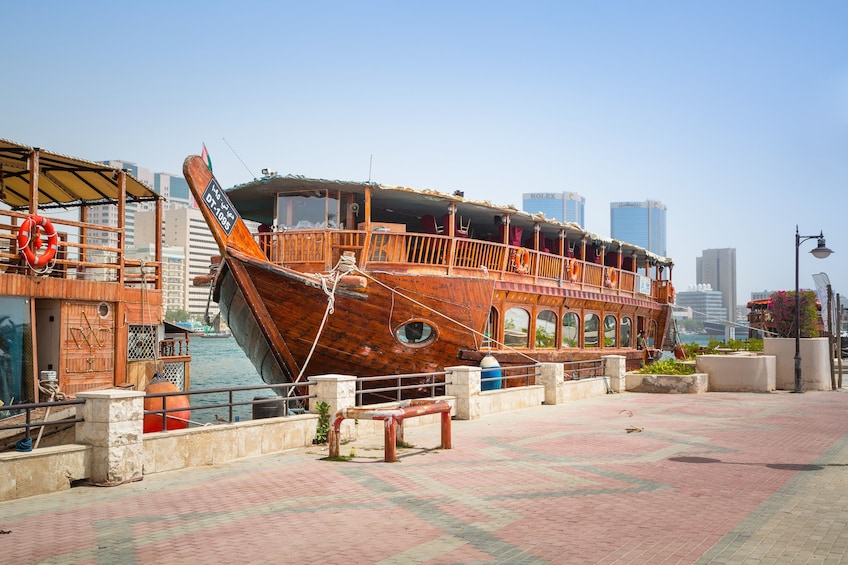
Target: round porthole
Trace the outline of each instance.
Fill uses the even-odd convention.
[[[401,344],[411,347],[423,347],[431,343],[436,339],[437,333],[435,328],[427,322],[423,320],[411,320],[395,329],[395,337]]]
[[[105,318],[109,316],[110,312],[110,308],[109,304],[105,302],[101,302],[98,306],[98,314],[100,318]]]

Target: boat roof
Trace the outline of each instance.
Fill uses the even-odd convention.
[[[511,205],[498,205],[486,200],[467,199],[460,193],[448,194],[433,190],[383,185],[371,182],[343,181],[311,178],[295,175],[272,175],[228,188],[227,194],[243,218],[270,225],[273,221],[276,195],[280,193],[327,190],[365,195],[366,188],[371,188],[372,202],[372,218],[393,215],[401,219],[405,214],[419,219],[423,215],[432,215],[438,219],[448,212],[451,202],[456,206],[456,214],[478,226],[491,226],[495,217],[509,215],[510,225],[520,226],[529,234],[537,224],[542,233],[549,237],[557,237],[560,230],[564,230],[569,241],[578,241],[585,235],[591,244],[603,244],[610,250],[617,250],[620,246],[626,256],[635,253],[640,261],[672,266],[673,260],[653,253],[639,246],[594,234],[583,229],[577,224],[548,219],[541,213],[532,214],[518,209]]]
[[[43,149],[31,147],[0,138],[0,201],[13,209],[24,209],[30,206],[30,184],[29,159],[34,150],[38,152],[38,208],[59,208],[116,203],[121,197],[118,181],[119,168],[56,153]],[[162,197],[130,174],[126,173],[126,200],[132,202],[154,201]]]

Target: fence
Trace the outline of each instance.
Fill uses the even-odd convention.
[[[63,490],[80,481],[103,485],[114,485],[141,479],[143,475],[198,466],[222,464],[228,461],[311,445],[316,436],[317,404],[326,402],[332,415],[342,408],[355,407],[359,393],[367,394],[368,388],[357,389],[357,377],[344,375],[322,375],[309,378],[309,384],[301,383],[298,387],[308,387],[308,394],[292,395],[291,400],[309,402],[312,413],[294,414],[288,409],[289,416],[205,425],[158,433],[142,434],[145,393],[117,388],[77,393],[74,444],[46,447],[30,452],[0,452],[0,475],[7,478],[0,482],[0,501]],[[455,419],[475,419],[494,412],[551,404],[624,390],[624,356],[608,356],[603,366],[606,374],[601,377],[565,381],[565,366],[559,362],[523,367],[524,375],[513,375],[533,384],[481,391],[481,367],[457,366],[433,375],[430,391],[437,394],[442,385]],[[197,395],[223,392],[228,395],[227,402],[214,402],[197,409],[230,408],[246,403],[230,397],[234,392],[273,388],[263,386],[197,391]],[[369,430],[370,421],[358,425],[358,433],[381,433],[382,429]],[[398,386],[387,387],[386,394],[409,386],[402,377]],[[414,426],[433,423],[425,416],[412,420]],[[165,414],[170,410],[156,408],[147,415]],[[278,385],[289,390],[298,390],[290,385]],[[251,403],[258,406],[274,398]],[[362,379],[360,387],[371,381]]]

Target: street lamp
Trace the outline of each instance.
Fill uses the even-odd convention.
[[[796,224],[795,247],[795,355],[794,359],[795,365],[795,388],[793,392],[798,393],[802,393],[802,380],[800,346],[800,300],[799,277],[799,247],[802,242],[815,238],[818,240],[817,247],[810,252],[817,258],[823,259],[829,256],[833,251],[826,247],[825,240],[822,232],[817,236],[800,236],[797,225]]]

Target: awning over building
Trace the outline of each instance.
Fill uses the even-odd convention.
[[[113,167],[15,143],[4,139],[0,139],[0,201],[14,209],[24,209],[30,206],[30,187],[31,183],[30,162],[36,159],[38,164],[37,185],[37,200],[39,208],[71,207],[115,203],[122,199],[128,202],[156,201],[160,196],[127,172]],[[126,195],[122,198],[120,184],[121,177],[125,178]]]

